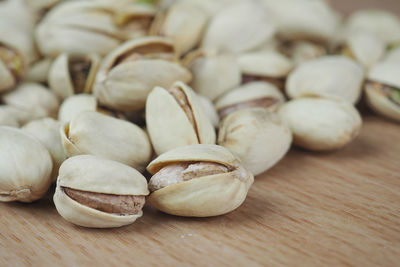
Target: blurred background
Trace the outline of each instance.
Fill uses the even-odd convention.
[[[334,8],[339,11],[343,14],[345,15],[349,15],[350,13],[362,8],[378,8],[385,9],[389,11],[394,12],[399,15],[400,15],[400,0],[329,0],[329,1]]]

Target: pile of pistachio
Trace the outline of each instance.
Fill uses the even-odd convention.
[[[312,151],[324,151],[338,149],[348,144],[359,134],[362,123],[361,116],[354,106],[365,92],[363,100],[376,112],[393,120],[400,121],[400,19],[385,10],[360,10],[345,19],[322,0],[180,0],[175,1],[111,0],[2,0],[0,7],[0,201],[32,202],[44,197],[52,183],[56,183],[54,203],[59,214],[71,223],[88,227],[116,227],[132,223],[140,216],[146,199],[158,210],[173,215],[203,217],[225,214],[237,208],[243,203],[256,175],[266,171],[283,158],[292,144]]]

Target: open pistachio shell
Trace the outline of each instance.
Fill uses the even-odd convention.
[[[286,41],[280,44],[278,48],[279,51],[290,58],[291,58],[294,64],[297,65],[310,60],[323,56],[327,55],[327,50],[325,46],[321,44],[305,40],[296,40],[292,41]]]
[[[147,169],[153,176],[150,180],[149,187],[156,189],[150,195],[148,200],[153,206],[162,211],[170,214],[182,216],[204,217],[221,215],[232,211],[241,205],[245,199],[248,191],[254,180],[253,175],[248,171],[242,167],[240,161],[236,158],[226,149],[220,146],[200,144],[176,148],[161,155],[150,163]],[[176,164],[178,168],[183,165],[187,174],[192,177],[186,179],[185,174],[181,173],[183,179],[176,183],[172,183],[161,188],[158,188],[163,179],[167,179],[172,178],[169,169],[173,171]]]
[[[82,112],[87,111],[96,111],[97,109],[97,105],[96,100],[94,96],[89,94],[76,94],[78,95],[73,95],[68,97],[64,100],[60,106],[59,112],[58,115],[58,120],[63,123],[71,121],[74,118]]]
[[[276,25],[278,35],[284,39],[293,40],[303,39],[324,42],[330,41],[340,25],[340,19],[337,13],[330,7],[326,1],[318,1],[300,0],[296,1],[290,0],[282,0],[278,1],[270,0],[263,0],[261,1],[269,12],[271,18]]]
[[[400,121],[400,62],[392,61],[387,61],[376,64],[368,74],[368,79],[365,88],[367,102],[370,107],[378,113],[397,121]]]
[[[172,43],[166,39],[161,37],[143,37],[128,41],[109,54],[102,62],[95,80],[94,89],[94,93],[100,104],[109,108],[119,111],[134,111],[144,108],[147,96],[155,86],[169,87],[176,81],[190,82],[191,76],[189,71],[174,61],[176,57],[175,51]]]
[[[187,59],[190,70],[193,74],[193,78],[190,84],[198,94],[205,96],[211,100],[214,100],[226,92],[240,84],[241,80],[241,75],[239,66],[234,57],[229,54],[222,54],[218,55],[213,51],[195,51],[192,55],[188,55]]]
[[[146,166],[151,159],[152,151],[150,142],[146,132],[134,124],[123,120],[113,118],[94,111],[87,111],[79,114],[68,123],[64,124],[61,130],[61,136],[64,149],[68,157],[83,154],[90,154],[106,158],[126,164],[140,171],[144,171]]]
[[[154,88],[147,99],[146,108],[146,125],[156,154],[161,154],[176,147],[194,144],[214,144],[216,140],[216,136],[214,128],[199,103],[197,97],[191,88],[180,82],[176,82],[169,90],[159,87]]]
[[[53,61],[52,59],[48,58],[44,58],[37,61],[35,62],[30,65],[28,73],[26,77],[26,80],[31,82],[42,83],[47,83],[48,79],[48,74]]]
[[[297,67],[288,77],[286,83],[286,93],[291,98],[297,98],[305,96],[311,96],[334,97],[340,98],[353,104],[358,101],[361,93],[361,89],[364,76],[363,69],[355,62],[343,56],[326,56],[305,62]]]
[[[11,201],[32,202],[44,196],[48,189],[51,183],[52,160],[48,151],[38,140],[19,129],[0,125],[0,201],[7,202]]]
[[[342,147],[349,143],[359,134],[362,123],[361,117],[357,110],[349,103],[345,101],[325,98],[312,98],[306,97],[292,100],[283,105],[279,110],[278,113],[283,122],[287,124],[292,131],[295,145],[311,150],[320,151],[337,149]]]
[[[28,123],[21,128],[22,130],[38,139],[46,148],[49,152],[53,162],[53,170],[51,176],[53,182],[55,182],[57,178],[59,168],[64,160],[66,159],[66,155],[61,141],[60,131],[61,123],[53,118],[42,118],[44,119],[35,120]]]
[[[134,169],[121,163],[89,155],[81,155],[67,159],[61,166],[58,177],[56,191],[53,198],[57,210],[62,217],[70,222],[81,226],[99,228],[118,227],[132,223],[143,214],[142,209],[144,202],[144,198],[149,192],[147,188],[147,182],[143,175]],[[123,200],[129,198],[136,198],[141,203],[123,203]],[[123,209],[129,209],[134,208],[134,212],[126,213]]]
[[[270,111],[276,111],[278,107],[284,103],[285,99],[283,95],[279,89],[272,84],[265,82],[250,82],[235,89],[230,91],[226,94],[221,97],[215,102],[215,106],[220,117],[222,119],[231,113],[237,110],[257,107],[264,108]]]
[[[217,112],[213,103],[210,99],[201,95],[197,95],[198,101],[200,105],[204,111],[206,115],[207,116],[214,127],[215,128],[217,128],[219,124],[219,118]]]
[[[99,56],[95,55],[91,55],[83,57],[73,57],[63,53],[56,58],[49,71],[48,80],[50,89],[56,94],[58,98],[62,100],[74,94],[85,93],[91,93],[92,88],[97,71],[99,66],[100,60]]]
[[[207,28],[203,39],[202,46],[206,50],[211,49],[215,49],[219,52],[237,53],[249,51],[257,48],[261,46],[266,42],[271,39],[275,32],[275,28],[269,18],[266,10],[258,2],[252,1],[240,1],[227,7],[213,17]]]
[[[240,159],[244,167],[251,171],[255,176],[267,170],[276,164],[286,154],[290,147],[292,140],[292,135],[288,127],[282,123],[276,114],[272,113],[267,110],[259,108],[250,108],[252,109],[239,110],[228,115],[220,124],[218,138],[218,144],[230,150],[236,156]]]
[[[363,9],[365,10],[360,10],[352,14],[348,19],[346,23],[346,31],[349,33],[362,30],[370,32],[377,35],[381,39],[388,44],[396,43],[400,41],[400,19],[395,15],[389,12],[384,10],[374,9]]]
[[[25,63],[23,58],[21,54],[16,49],[1,43],[1,39],[0,42],[0,92],[6,91],[16,86],[18,81],[21,79],[25,72]]]

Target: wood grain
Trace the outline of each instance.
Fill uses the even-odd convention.
[[[238,265],[254,266],[263,265],[292,265],[315,266],[329,265],[372,266],[398,266],[400,259],[400,125],[369,114],[365,118],[365,123],[361,135],[354,143],[340,151],[325,153],[313,153],[294,148],[277,166],[257,178],[244,204],[231,214],[212,218],[181,218],[160,213],[149,206],[145,207],[143,217],[133,224],[124,228],[102,230],[77,227],[65,221],[58,215],[49,198],[33,204],[0,203],[0,265],[8,266],[25,265],[43,266],[57,264],[66,266],[99,264],[104,265],[197,265],[201,266]]]

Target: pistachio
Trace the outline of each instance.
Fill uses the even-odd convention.
[[[311,98],[307,97],[292,100],[283,105],[279,110],[278,113],[283,122],[287,123],[293,134],[294,144],[307,149],[317,151],[332,150],[340,148],[351,142],[360,132],[362,122],[359,112],[349,103],[342,100],[323,98]]]
[[[226,149],[220,146],[214,145],[200,144],[176,148],[161,155],[150,163],[147,170],[153,175],[149,182],[149,187],[152,192],[148,199],[151,204],[161,211],[174,215],[183,216],[204,217],[221,215],[232,211],[241,205],[245,199],[248,191],[254,180],[253,175],[241,166],[240,161],[236,158]]]
[[[160,37],[142,37],[126,42],[108,55],[102,62],[95,80],[94,89],[94,93],[100,104],[106,107],[119,111],[135,111],[144,108],[147,96],[155,86],[169,87],[176,81],[190,82],[191,78],[190,72],[176,62],[176,56],[174,48],[171,42],[164,38]]]
[[[57,182],[56,191],[54,195],[54,203],[59,214],[65,219],[70,222],[81,226],[99,228],[119,227],[125,225],[133,223],[136,219],[142,216],[142,210],[145,200],[145,196],[149,193],[147,187],[147,181],[139,172],[132,168],[121,163],[89,155],[80,155],[68,159],[61,165]]]
[[[21,128],[22,130],[31,135],[41,142],[49,152],[52,159],[53,164],[53,168],[51,176],[53,182],[55,182],[57,178],[59,168],[64,160],[66,159],[66,155],[61,141],[60,131],[61,123],[53,118],[42,118],[44,119],[35,120],[28,123]]]
[[[311,96],[334,97],[340,98],[353,104],[359,100],[361,93],[361,89],[364,76],[363,69],[355,62],[343,56],[326,56],[305,62],[299,65],[288,77],[286,83],[286,93],[291,98],[297,98],[305,96]]]
[[[47,117],[56,117],[57,111],[58,113],[59,103],[55,95],[49,90],[45,87],[39,84],[33,83],[24,83],[12,91],[3,95],[2,98],[3,102],[8,105],[14,107],[15,111],[16,109],[15,115],[18,119],[19,123],[22,125],[32,120]]]
[[[141,171],[143,171],[150,160],[152,153],[150,141],[146,133],[139,127],[132,123],[126,121],[113,118],[94,111],[86,111],[81,113],[63,126],[61,133],[62,142],[67,156],[69,157],[81,154],[90,154],[106,158],[123,163]]]
[[[213,51],[195,51],[187,56],[185,59],[186,63],[189,67],[193,75],[193,79],[190,84],[198,94],[205,96],[211,100],[214,100],[226,92],[240,84],[241,76],[239,67],[234,57],[229,54],[222,54],[218,55]]]
[[[368,74],[368,79],[365,86],[366,97],[368,105],[375,111],[380,114],[393,120],[400,121],[400,73],[400,62],[394,61],[387,61],[376,64]]]
[[[385,56],[384,59],[386,61],[395,61],[400,62],[400,46],[395,48],[394,48],[390,50],[389,51]]]
[[[288,40],[312,40],[320,42],[329,42],[337,30],[340,24],[340,17],[329,5],[326,1],[316,1],[300,0],[296,1],[288,0],[282,0],[278,1],[270,0],[263,0],[262,2],[266,8],[270,15],[271,19],[277,27],[277,34],[282,38]]]
[[[208,19],[208,16],[206,12],[202,10],[200,6],[191,2],[177,2],[170,7],[166,12],[159,12],[150,32],[150,35],[159,35],[168,37],[174,40],[175,46],[178,54],[180,55],[185,53],[195,47],[200,41]]]
[[[270,111],[276,111],[279,106],[284,103],[285,99],[283,95],[277,87],[272,84],[265,82],[250,82],[231,91],[221,97],[217,100],[215,104],[218,114],[221,119],[225,118],[229,114],[242,109],[255,108],[257,107],[266,109]]]
[[[146,105],[146,125],[156,154],[161,154],[176,147],[194,144],[211,144],[215,143],[216,136],[214,128],[198,102],[196,95],[191,88],[180,82],[176,82],[169,90],[159,87],[155,87],[148,97]]]
[[[268,18],[268,13],[261,5],[254,1],[239,1],[225,8],[215,15],[210,22],[205,32],[202,44],[202,47],[206,50],[214,49],[219,52],[238,53],[244,52],[256,49],[272,38],[275,32],[275,28],[271,21]]]
[[[43,84],[47,83],[48,79],[48,74],[53,61],[49,58],[44,58],[32,63],[29,68],[29,70],[26,77],[26,80],[30,82],[43,83]]]
[[[219,129],[218,144],[230,150],[234,155],[240,159],[244,167],[251,171],[255,176],[267,170],[276,164],[286,154],[290,147],[292,140],[292,136],[289,128],[280,121],[277,115],[261,108],[250,108],[252,109],[239,110],[228,115],[221,123]]]
[[[91,93],[92,88],[99,65],[100,59],[97,55],[91,55],[83,57],[73,57],[66,54],[60,54],[55,60],[50,69],[49,72],[48,82],[51,89],[57,96],[61,100],[65,99],[65,98],[74,94],[85,93]]]
[[[0,82],[1,80],[0,87],[0,92],[7,90],[15,86],[20,79],[24,71],[22,60],[22,56],[14,49],[5,45],[0,43]]]
[[[37,140],[19,129],[0,125],[0,201],[6,202],[11,201],[32,202],[44,196],[48,189],[51,183],[50,175],[53,167],[51,157],[45,147]]]
[[[219,118],[213,102],[206,97],[199,95],[197,95],[198,101],[204,112],[214,127],[215,128],[217,128],[219,123]]]
[[[303,40],[297,41],[284,41],[279,45],[278,50],[283,54],[292,59],[293,62],[296,66],[304,62],[323,56],[327,55],[327,50],[325,46],[321,44],[309,41]]]
[[[59,112],[58,115],[58,120],[63,123],[69,122],[70,121],[82,112],[87,111],[96,111],[97,107],[97,105],[96,100],[94,96],[89,94],[78,94],[76,95],[72,95],[68,97],[64,100],[60,106]]]
[[[9,106],[5,105],[0,105],[0,126],[6,126],[19,127],[19,123],[16,117],[17,116],[14,116]]]

